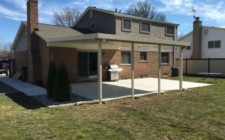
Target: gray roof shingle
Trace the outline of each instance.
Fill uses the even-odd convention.
[[[46,40],[56,38],[60,38],[72,36],[80,35],[84,34],[72,28],[68,27],[61,26],[55,25],[45,24],[39,23],[39,26],[37,31],[34,32],[43,39]],[[28,25],[26,24],[28,23],[24,22],[25,25]]]

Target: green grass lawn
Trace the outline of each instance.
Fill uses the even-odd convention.
[[[204,81],[215,85],[211,86],[180,92],[176,91],[167,93],[162,95],[152,95],[133,100],[129,99],[120,100],[108,102],[102,105],[97,104],[95,105],[70,106],[66,107],[48,108],[41,105],[22,94],[16,96],[0,94],[0,139],[6,140],[9,139],[16,140],[25,139],[78,139],[114,139],[119,140],[132,139],[136,139],[140,140],[145,139],[162,139],[166,140],[183,139],[201,139],[205,140],[210,139],[214,140],[219,139],[225,139],[225,79],[220,82],[216,82],[212,79],[209,78]],[[201,78],[185,77],[184,80],[193,81],[199,81]],[[23,105],[21,101],[27,100],[27,104]]]

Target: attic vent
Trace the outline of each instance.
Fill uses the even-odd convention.
[[[205,29],[204,32],[205,35],[209,34],[208,33],[208,29]]]

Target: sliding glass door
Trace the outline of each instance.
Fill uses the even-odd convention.
[[[97,53],[95,52],[79,52],[78,55],[78,66],[79,78],[82,79],[96,79],[97,77]]]

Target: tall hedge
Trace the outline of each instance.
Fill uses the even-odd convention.
[[[55,83],[54,88],[54,100],[57,101],[65,101],[70,100],[70,86],[68,76],[67,70],[64,64],[61,64],[58,68],[57,70]]]
[[[56,77],[57,68],[55,63],[52,59],[49,63],[48,73],[47,86],[47,96],[50,98],[52,98],[54,93],[54,88]]]

